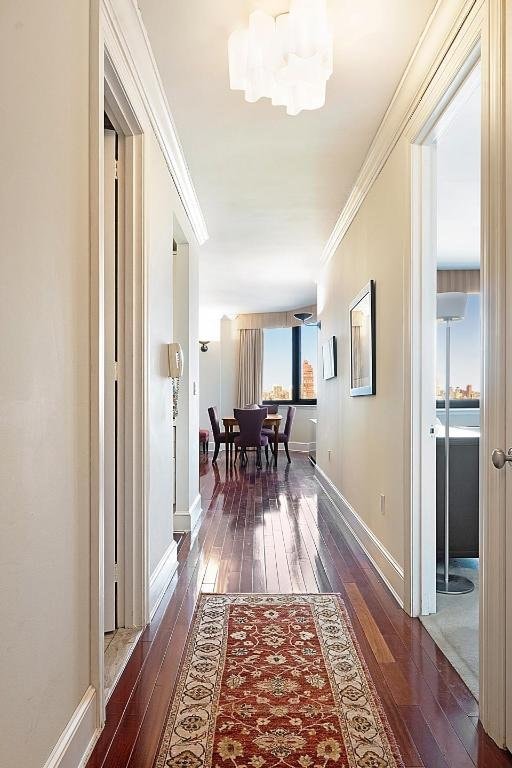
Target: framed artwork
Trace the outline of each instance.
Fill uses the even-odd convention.
[[[334,335],[327,342],[323,343],[322,348],[323,378],[325,380],[333,378],[337,376],[337,366],[336,343],[336,339]]]
[[[350,383],[350,396],[376,395],[375,336],[375,283],[372,279],[360,292],[351,303],[349,307],[350,323],[350,344],[351,360]]]

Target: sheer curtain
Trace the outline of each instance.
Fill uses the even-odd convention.
[[[240,329],[238,374],[238,404],[240,408],[248,404],[261,403],[263,386],[263,329]]]

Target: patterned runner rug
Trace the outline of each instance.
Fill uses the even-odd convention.
[[[173,702],[170,708],[154,768],[396,768],[403,765],[395,741],[359,648],[346,610],[339,596],[334,594],[292,595],[219,594],[200,597]]]

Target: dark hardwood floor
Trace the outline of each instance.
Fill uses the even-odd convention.
[[[303,454],[294,454],[291,466],[280,456],[278,468],[255,472],[252,456],[246,470],[226,471],[223,459],[216,468],[201,458],[201,486],[204,514],[196,532],[181,539],[178,552],[179,568],[150,625],[144,631],[107,707],[107,723],[88,763],[88,768],[151,768],[179,669],[180,661],[199,592],[339,592],[343,596],[369,668],[408,768],[459,768],[512,766],[512,759],[490,741],[479,724],[477,702],[418,620],[410,618],[401,610],[355,540],[343,529],[330,503],[314,479],[314,469]]]

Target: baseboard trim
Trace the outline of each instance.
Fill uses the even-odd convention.
[[[199,519],[202,512],[201,498],[199,493],[188,511],[184,512],[179,511],[175,511],[173,517],[174,531],[178,533],[187,533],[193,531]]]
[[[80,702],[43,767],[44,768],[84,768],[101,730],[97,728],[96,711],[97,699],[96,690],[93,686],[89,686]]]
[[[315,447],[316,443],[291,441],[289,443],[289,450],[294,451],[308,453],[311,449]],[[215,442],[210,441],[208,445],[208,450],[213,453],[215,449]],[[220,448],[220,452],[224,452],[225,448],[224,444],[221,444]]]
[[[178,566],[177,555],[177,543],[173,540],[166,551],[153,572],[150,577],[149,586],[149,595],[150,619],[152,619],[161,600]]]
[[[290,451],[294,451],[298,452],[309,453],[310,449],[313,444],[309,442],[305,442],[289,441],[289,447]]]
[[[403,608],[405,584],[403,569],[382,543],[344,497],[320,467],[315,465],[315,474],[317,481],[324,491],[339,514],[341,519],[356,539],[392,593],[399,605]]]

